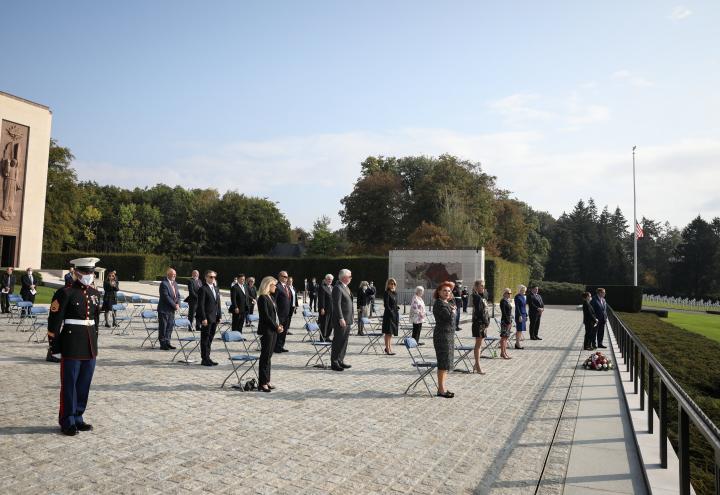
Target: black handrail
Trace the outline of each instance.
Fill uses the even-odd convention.
[[[620,319],[611,308],[608,308],[608,320],[626,365],[634,386],[634,394],[640,394],[640,409],[645,411],[644,391],[648,392],[647,408],[648,420],[648,432],[653,434],[653,416],[654,380],[656,375],[659,382],[659,419],[660,463],[663,468],[667,468],[667,432],[668,428],[667,399],[669,392],[678,403],[678,439],[679,485],[681,495],[690,495],[689,434],[689,425],[692,423],[711,445],[715,453],[715,494],[720,495],[720,430],[704,413],[631,330]],[[648,381],[645,380],[645,369],[647,365]]]

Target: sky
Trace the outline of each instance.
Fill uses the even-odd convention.
[[[599,206],[619,207],[632,219],[632,147],[636,146],[638,219],[644,216],[682,227],[699,214],[708,219],[720,214],[720,3],[715,1],[679,2],[661,0],[584,2],[570,1],[280,1],[35,1],[7,3],[2,7],[5,62],[0,73],[0,90],[50,106],[53,113],[53,137],[72,150],[80,179],[127,187],[165,184],[236,191],[273,200],[294,226],[310,229],[315,219],[327,214],[339,229],[340,199],[351,192],[365,157],[452,154],[481,164],[484,171],[497,177],[497,185],[534,208],[559,216],[582,198],[593,197]]]

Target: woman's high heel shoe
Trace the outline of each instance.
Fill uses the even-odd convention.
[[[391,352],[386,348],[384,348],[384,350],[385,354],[390,355],[396,355],[396,353],[392,352]]]
[[[485,375],[485,372],[482,371],[479,365],[475,365],[473,368],[473,372],[481,375]]]

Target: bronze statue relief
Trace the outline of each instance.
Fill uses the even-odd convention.
[[[2,153],[0,160],[0,175],[3,181],[2,188],[2,208],[0,211],[0,217],[6,220],[13,220],[17,214],[15,206],[17,192],[22,190],[22,186],[19,180],[20,174],[20,168],[23,164],[26,153],[27,139],[27,129],[28,128],[7,122],[3,122]]]

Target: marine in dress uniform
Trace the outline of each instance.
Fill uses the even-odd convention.
[[[63,434],[73,436],[79,432],[93,430],[92,426],[84,421],[83,416],[86,408],[96,361],[100,307],[100,293],[93,287],[94,271],[98,258],[81,258],[70,261],[75,265],[76,279],[71,286],[60,289],[55,294],[50,307],[48,322],[48,335],[52,353],[61,355],[60,366],[61,383],[60,396],[59,422]]]

